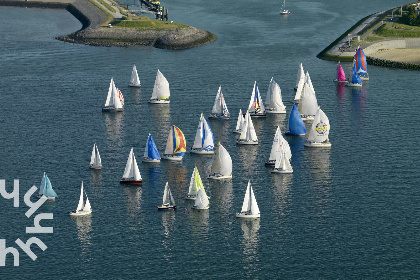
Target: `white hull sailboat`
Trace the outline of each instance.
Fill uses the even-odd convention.
[[[163,198],[162,205],[157,207],[159,211],[160,210],[165,210],[176,209],[176,207],[175,202],[170,189],[169,186],[168,182],[166,182]]]
[[[186,152],[186,141],[183,133],[179,128],[174,125],[170,127],[170,129],[164,154],[163,153],[162,159],[177,161],[181,161]]]
[[[129,84],[130,87],[140,87],[141,85],[141,84],[136,67],[134,64],[133,66],[131,78]]]
[[[291,152],[290,147],[286,140],[283,137],[282,142],[277,143],[277,146],[273,141],[273,145],[272,152],[270,155],[270,160],[272,155],[273,154],[274,154],[275,160],[275,162],[274,169],[270,172],[273,173],[277,173],[284,174],[293,173],[293,169],[290,162],[292,156]],[[277,130],[280,130],[279,126]],[[275,149],[274,153],[273,152],[273,149]]]
[[[186,199],[193,200],[195,200],[197,196],[198,190],[200,188],[204,190],[204,185],[203,185],[201,177],[197,168],[198,167],[195,167],[191,177],[190,182],[188,193],[186,197]]]
[[[290,11],[286,9],[285,8],[285,0],[284,0],[280,13],[280,15],[286,15],[290,14]]]
[[[295,102],[300,100],[300,93],[301,89],[302,90],[305,79],[305,75],[302,63],[300,63],[298,70],[296,83],[294,87],[294,90],[297,91],[295,97]],[[300,88],[300,91],[298,89]]]
[[[236,217],[239,218],[260,218],[260,213],[259,209],[250,181],[248,181],[248,185],[246,190],[244,199],[241,211],[240,213],[236,213]]]
[[[204,210],[209,209],[209,200],[205,191],[204,188],[198,188],[197,195],[195,201],[195,203],[192,207],[192,209],[200,210]]]
[[[218,142],[218,143],[216,147],[215,153],[213,156],[213,160],[211,168],[211,172],[208,178],[209,179],[222,180],[227,179],[231,179],[232,177],[232,160],[227,150]]]
[[[41,181],[39,195],[44,197],[48,200],[50,201],[54,201],[58,196],[54,190],[53,191],[52,185],[46,173],[47,172],[44,172],[43,177]]]
[[[276,164],[276,160],[279,154],[280,153],[284,150],[285,150],[288,156],[291,157],[291,152],[290,147],[288,143],[284,138],[281,133],[280,127],[278,126],[274,137],[271,150],[269,160],[264,164],[267,166],[273,166]]]
[[[230,114],[227,107],[224,97],[224,96],[221,90],[221,86],[219,86],[219,87],[215,100],[211,115],[210,114],[209,119],[228,119],[230,118]]]
[[[323,111],[319,108],[317,114],[316,114],[310,130],[309,133],[307,140],[304,145],[304,146],[309,147],[331,147],[331,144],[328,137],[329,136],[330,126],[328,118]]]
[[[136,184],[138,185],[142,184],[142,179],[136,160],[134,153],[132,148],[129,155],[124,172],[122,179],[121,178],[120,183],[125,184]]]
[[[255,81],[249,105],[247,112],[249,112],[250,115],[254,117],[265,117],[266,115],[265,107],[260,94],[256,81]]]
[[[154,141],[150,133],[149,134],[146,144],[144,154],[142,161],[148,163],[159,163],[161,158]]]
[[[267,115],[268,114],[285,114],[286,112],[286,108],[283,103],[282,101],[281,90],[279,85],[273,80],[272,80],[270,84],[271,89],[271,93],[268,106],[266,110]]]
[[[124,101],[123,95],[122,95],[121,91],[117,88],[116,87],[113,78],[111,78],[111,80],[105,105],[102,109],[103,112],[114,112],[123,111]]]
[[[190,152],[192,153],[201,154],[205,155],[214,154],[213,147],[214,149],[214,139],[213,134],[209,125],[205,119],[202,112],[200,119],[197,130],[194,143],[192,148]]]
[[[162,73],[161,73],[159,69],[158,69],[152,94],[151,99],[147,102],[154,104],[166,104],[170,103],[170,92],[169,83]]]
[[[258,140],[252,121],[249,111],[247,111],[243,125],[241,129],[241,133],[239,139],[237,139],[236,143],[242,145],[256,145],[258,144]]]
[[[90,163],[89,168],[94,169],[100,169],[102,168],[101,159],[96,143],[94,143],[93,150],[92,149],[91,159]]]
[[[81,191],[78,205],[76,210],[72,210],[74,211],[70,212],[70,216],[81,216],[88,215],[92,213],[92,209],[88,198],[86,194],[86,202],[84,205],[84,195],[83,180],[81,186]]]
[[[240,109],[237,122],[235,130],[234,129],[233,133],[241,134],[241,130],[244,120],[243,113],[242,115],[242,110]]]

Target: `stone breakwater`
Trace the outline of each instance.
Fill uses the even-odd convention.
[[[139,31],[138,29],[113,27],[109,28],[104,26],[109,16],[102,10],[88,0],[58,0],[51,2],[47,0],[28,1],[20,0],[0,0],[0,5],[7,6],[34,7],[41,8],[66,9],[82,23],[82,28],[71,34],[55,38],[66,42],[83,44],[95,46],[104,46],[108,47],[115,46],[121,47],[136,46],[152,46],[158,48],[176,50],[186,49],[200,46],[215,41],[218,37],[210,32],[190,26],[185,28],[162,30],[143,30]]]

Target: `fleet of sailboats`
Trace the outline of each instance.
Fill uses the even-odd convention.
[[[140,87],[141,85],[141,84],[136,67],[134,64],[133,66],[131,78],[129,84],[129,86],[134,87]]]
[[[214,154],[211,168],[211,172],[208,178],[211,179],[219,180],[228,179],[232,178],[232,160],[229,153],[228,152],[220,142],[218,142],[216,146],[216,149]]]
[[[46,200],[54,201],[58,196],[54,190],[53,191],[52,185],[46,173],[47,172],[44,172],[43,177],[41,181],[39,193],[40,196],[43,196],[48,199]]]
[[[260,212],[253,190],[250,181],[248,181],[247,189],[246,190],[244,200],[242,206],[241,212],[240,213],[236,213],[236,217],[239,218],[260,218]]]
[[[163,210],[176,209],[176,205],[170,189],[169,184],[167,181],[165,187],[164,191],[162,205],[157,207],[159,211],[160,210]]]
[[[106,112],[110,112],[123,111],[124,103],[124,99],[122,94],[120,90],[116,88],[113,78],[111,78],[111,80],[105,105],[102,109],[102,111]]]
[[[78,205],[76,209],[70,212],[70,216],[81,216],[88,215],[92,213],[92,209],[88,198],[86,194],[86,201],[84,204],[84,193],[83,182],[82,180],[81,187],[81,191]]]
[[[143,159],[142,160],[143,162],[152,163],[156,163],[160,162],[161,157],[158,151],[155,143],[151,134],[149,133],[145,148],[144,153]]]
[[[97,147],[96,143],[95,143],[92,150],[91,158],[89,168],[94,169],[101,169],[102,167],[101,159],[98,148]]]
[[[215,152],[213,151],[214,145],[214,137],[210,127],[203,115],[203,113],[201,113],[200,119],[196,133],[196,134],[193,146],[191,149],[190,153],[203,154],[212,154]]]
[[[186,141],[183,133],[179,128],[174,125],[172,125],[169,131],[165,151],[162,157],[162,159],[179,161],[182,160],[182,159],[186,152]]]
[[[161,73],[159,69],[158,69],[153,90],[152,95],[149,101],[147,102],[154,104],[166,104],[170,103],[170,92],[169,83],[162,73]]]
[[[221,88],[221,86],[220,85],[215,99],[215,101],[212,110],[212,112],[209,117],[209,119],[228,119],[230,118],[230,114],[227,107]]]
[[[134,153],[133,148],[131,148],[129,156],[126,165],[122,178],[119,183],[128,184],[142,184],[142,179],[136,160]]]

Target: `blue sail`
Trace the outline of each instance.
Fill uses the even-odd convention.
[[[306,133],[306,129],[305,125],[303,121],[296,105],[294,105],[291,111],[289,119],[289,133],[287,134],[294,135],[303,135]]]
[[[151,135],[149,137],[147,147],[148,145],[148,157],[152,159],[161,159],[160,155],[158,151],[154,141]]]
[[[356,63],[354,63],[353,66],[352,82],[354,84],[358,84],[362,83],[362,80],[358,74],[356,68]]]
[[[39,192],[45,196],[50,197],[58,197],[54,190],[53,189],[50,181],[45,172],[41,184],[41,188],[42,192],[43,193]]]

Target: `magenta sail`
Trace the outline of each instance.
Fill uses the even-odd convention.
[[[337,81],[340,82],[345,82],[347,81],[345,75],[344,71],[341,65],[338,65],[337,70]]]

